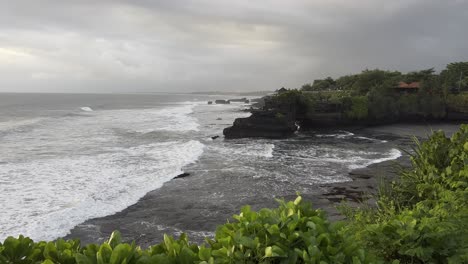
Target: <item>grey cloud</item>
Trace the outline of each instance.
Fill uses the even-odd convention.
[[[468,60],[468,39],[464,28],[468,21],[468,1],[408,0],[387,1],[379,0],[279,1],[247,1],[188,0],[176,1],[125,0],[77,1],[0,1],[0,91],[109,92],[154,91],[235,90],[241,91],[275,89],[281,86],[297,87],[316,78],[354,73],[366,68],[396,69],[406,71],[434,67],[441,70],[448,62]]]

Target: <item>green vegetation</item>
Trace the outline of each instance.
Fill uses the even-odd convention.
[[[280,207],[274,210],[263,209],[258,212],[252,211],[248,205],[241,209],[241,214],[233,216],[236,221],[219,226],[214,239],[207,239],[207,245],[199,246],[188,242],[187,236],[183,234],[178,240],[165,235],[163,242],[144,250],[132,244],[121,243],[119,232],[114,232],[109,240],[101,245],[91,244],[81,248],[78,240],[65,241],[60,239],[54,242],[42,242],[34,243],[31,239],[22,237],[17,238],[9,237],[0,246],[0,263],[20,263],[24,264],[35,263],[78,263],[82,264],[119,263],[241,263],[372,263],[373,258],[367,254],[354,240],[352,236],[345,235],[343,231],[343,223],[331,223],[327,221],[322,211],[313,209],[299,197],[293,202],[285,202],[279,199]]]
[[[350,105],[349,110],[345,112],[346,116],[351,119],[355,120],[359,120],[367,118],[369,110],[369,106],[368,99],[366,96],[356,96],[352,97],[345,98],[349,100],[351,102],[347,103]]]
[[[347,222],[330,223],[321,210],[315,210],[299,196],[294,201],[286,202],[280,199],[278,209],[263,209],[256,212],[246,205],[232,222],[219,226],[214,239],[206,239],[206,244],[200,246],[189,242],[185,233],[177,240],[165,235],[164,241],[147,249],[143,249],[133,244],[121,243],[119,232],[114,232],[109,240],[101,245],[93,244],[81,247],[78,240],[46,242],[35,242],[22,236],[18,238],[8,237],[0,246],[0,263],[46,263],[114,264],[121,263],[289,263],[458,263],[468,263],[468,164],[468,125],[462,125],[459,131],[450,138],[439,132],[434,133],[427,142],[417,144],[411,157],[412,169],[401,170],[401,179],[383,187],[376,199],[377,208],[346,208]],[[361,113],[362,109],[357,108],[355,113]]]
[[[377,201],[377,208],[353,210],[349,208],[348,215],[351,224],[347,226],[347,231],[355,237],[369,252],[382,257],[386,260],[398,259],[403,263],[468,263],[468,193],[468,125],[462,125],[461,129],[449,139],[441,132],[435,132],[428,141],[417,145],[411,158],[412,162],[412,169],[402,171],[399,181],[394,182],[389,186],[383,187]]]
[[[464,93],[454,94],[450,94],[447,98],[447,102],[448,108],[456,112],[467,113],[468,113],[468,92],[464,92]]]
[[[305,84],[298,90],[289,90],[297,93],[296,97],[300,96],[305,97],[301,100],[308,103],[305,108],[298,112],[306,112],[310,115],[324,113],[337,113],[341,115],[341,121],[348,123],[354,121],[360,121],[367,123],[395,122],[400,120],[443,119],[447,116],[448,111],[464,114],[468,114],[468,97],[464,91],[468,91],[468,62],[450,63],[440,74],[436,74],[433,68],[424,70],[411,72],[404,74],[398,71],[366,70],[359,74],[343,76],[335,80],[331,77],[321,80],[316,80],[311,84]],[[405,88],[401,82],[413,85]],[[308,117],[307,116],[299,116],[300,120]]]
[[[454,62],[456,63],[451,63],[447,65],[446,69],[441,72],[440,77],[442,82],[445,89],[449,91],[466,91],[468,87],[468,62]]]

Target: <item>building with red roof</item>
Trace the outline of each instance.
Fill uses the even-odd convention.
[[[398,83],[398,85],[394,88],[399,91],[414,92],[418,91],[420,87],[420,82],[415,82],[407,83],[402,81]]]

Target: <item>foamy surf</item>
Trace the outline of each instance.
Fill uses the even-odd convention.
[[[317,137],[326,138],[337,138],[341,139],[349,137],[354,136],[354,133],[347,131],[338,131],[341,133],[327,134],[318,134],[314,135]]]
[[[368,160],[360,160],[355,164],[350,164],[349,167],[352,170],[360,168],[364,168],[369,166],[373,164],[379,163],[392,160],[395,160],[402,156],[402,152],[397,149],[392,149],[386,153],[385,152],[384,157],[376,159]]]
[[[214,151],[218,152],[221,155],[227,155],[233,157],[237,157],[239,158],[256,156],[254,157],[273,158],[274,147],[275,148],[274,144],[268,143],[261,143],[249,142],[246,144],[229,144],[218,146],[211,146],[210,148]]]
[[[81,110],[86,112],[90,112],[95,111],[90,107],[80,107]]]
[[[17,120],[8,121],[4,121],[0,122],[0,131],[4,131],[13,130],[23,127],[33,125],[45,119],[46,118],[33,118],[29,119]]]
[[[372,164],[378,163],[390,160],[394,160],[401,157],[402,153],[397,149],[393,148],[386,152],[382,153],[377,152],[355,151],[333,150],[324,155],[319,157],[320,162],[321,161],[346,165],[350,170],[352,170],[360,168],[364,168]],[[378,159],[373,157],[378,156]]]
[[[199,124],[196,118],[191,115],[192,114],[197,103],[192,103],[188,104],[182,104],[179,106],[163,108],[163,109],[146,109],[143,114],[135,115],[134,110],[121,110],[119,114],[124,115],[124,118],[133,118],[139,123],[139,127],[134,127],[135,131],[142,133],[148,133],[154,131],[175,131],[179,132],[190,131],[199,131]],[[153,124],[157,123],[157,125]]]
[[[358,137],[353,137],[358,139],[365,140],[375,142],[386,143],[389,141],[385,140],[381,140],[373,138],[366,137],[362,136],[356,136]]]
[[[348,170],[352,170],[366,167],[373,164],[396,159],[401,157],[402,153],[397,149],[393,148],[383,152],[368,151],[360,150],[351,150],[335,147],[318,147],[315,146],[303,149],[299,151],[296,151],[292,157],[294,161],[298,164],[306,165],[309,164],[316,166],[326,167],[341,166],[347,168]],[[295,164],[291,165],[295,167]]]
[[[0,199],[9,202],[4,204],[0,218],[0,241],[10,235],[15,236],[22,234],[37,240],[50,240],[66,235],[70,229],[88,219],[112,214],[122,210],[134,203],[148,192],[161,187],[163,183],[170,180],[181,172],[182,167],[195,161],[203,154],[204,145],[198,141],[191,140],[187,142],[171,142],[157,143],[128,148],[116,148],[111,152],[88,156],[54,158],[46,160],[35,160],[28,163],[4,164],[0,167],[0,175],[4,175],[1,182],[3,190],[0,194]],[[5,175],[15,176],[15,181],[5,180]]]

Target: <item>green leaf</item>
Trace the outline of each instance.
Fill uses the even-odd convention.
[[[265,252],[264,257],[272,257],[273,255],[272,247],[270,246],[265,248]]]
[[[132,247],[128,244],[118,244],[113,250],[111,255],[109,263],[112,264],[120,264],[125,260],[129,261],[133,256]]]
[[[244,246],[244,247],[251,248],[256,248],[257,245],[254,239],[249,238],[251,237],[242,236],[239,240],[240,244]]]
[[[210,259],[211,255],[211,250],[210,248],[206,248],[202,246],[202,247],[199,248],[198,257],[199,255],[200,260],[208,261]]]
[[[302,198],[303,197],[299,196],[294,200],[294,205],[296,205],[296,206],[300,204],[302,200]]]
[[[108,241],[106,242],[112,247],[110,248],[115,248],[117,245],[121,243],[121,235],[119,231],[113,231]]]
[[[93,264],[96,263],[91,260],[86,256],[82,254],[78,253],[76,254],[75,255],[75,260],[77,264]]]
[[[97,259],[99,264],[109,263],[112,253],[112,249],[109,244],[105,243],[103,243],[100,247],[97,253]]]
[[[272,252],[272,256],[275,257],[287,257],[287,253],[282,249],[279,247],[275,245],[274,244],[271,248]]]

